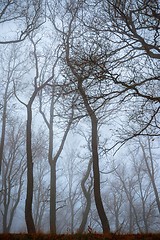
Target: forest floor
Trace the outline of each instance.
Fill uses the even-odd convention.
[[[43,240],[160,240],[160,233],[158,234],[116,234],[112,233],[109,235],[99,234],[95,233],[95,234],[90,233],[86,234],[64,234],[56,235],[39,233],[35,234],[21,234],[23,233],[18,234],[14,234],[10,233],[12,234],[0,234],[0,240]]]

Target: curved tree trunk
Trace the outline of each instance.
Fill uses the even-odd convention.
[[[104,233],[110,233],[110,228],[108,219],[104,210],[100,190],[100,178],[99,165],[98,146],[98,137],[97,120],[96,115],[94,111],[91,107],[84,89],[82,85],[83,79],[84,78],[80,76],[74,68],[71,61],[70,60],[70,38],[72,31],[71,26],[75,15],[73,15],[69,25],[68,33],[65,45],[66,53],[66,60],[67,64],[75,77],[76,77],[79,92],[82,98],[87,112],[91,120],[92,128],[92,153],[93,167],[94,187],[94,195],[96,207],[101,221],[103,232]]]
[[[92,147],[93,161],[93,165],[94,183],[94,194],[96,206],[100,219],[102,224],[103,232],[106,233],[110,232],[110,228],[107,216],[106,216],[103,205],[101,197],[100,188],[100,179],[99,164],[98,147],[98,137],[97,124],[97,120],[95,114],[93,114],[91,115],[92,127]]]
[[[89,116],[91,120],[92,128],[92,151],[93,167],[94,185],[94,195],[96,207],[101,221],[103,232],[104,233],[108,233],[110,232],[110,228],[108,219],[106,215],[102,201],[100,190],[100,178],[99,165],[98,146],[98,135],[97,122],[98,122],[94,111],[90,106],[85,92],[82,86],[82,82],[79,78],[78,84],[78,88],[83,100],[85,106]]]
[[[89,176],[91,169],[92,160],[90,160],[88,166],[87,170],[81,182],[81,187],[84,195],[86,199],[86,204],[85,209],[83,213],[82,220],[79,228],[78,233],[83,233],[85,231],[85,227],[87,222],[88,216],[91,206],[91,196],[92,180],[90,185],[88,189],[88,191],[85,186],[85,182],[86,182]]]

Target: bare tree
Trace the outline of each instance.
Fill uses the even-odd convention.
[[[101,95],[96,98],[110,100],[115,98],[121,105],[124,115],[121,119],[121,130],[119,134],[119,140],[116,144],[123,144],[128,140],[138,135],[146,135],[145,129],[148,129],[147,133],[151,136],[159,136],[159,90],[159,77],[159,31],[160,27],[159,14],[159,1],[152,3],[149,1],[110,1],[97,0],[91,5],[86,1],[81,5],[81,9],[74,18],[72,24],[76,28],[71,32],[77,31],[70,43],[71,52],[70,57],[77,56],[72,59],[74,63],[82,69],[82,61],[86,62],[90,61],[90,68],[96,63],[97,69],[101,68],[101,75],[97,76],[102,79],[105,83],[104,90],[109,86],[111,90],[109,94],[102,91],[102,85],[96,88],[101,90]],[[68,5],[68,11],[73,12],[72,8],[76,9],[76,3]],[[84,48],[82,48],[82,42],[86,49],[84,56]],[[77,22],[79,22],[79,29],[78,31]],[[92,42],[92,47],[87,43]],[[106,82],[107,77],[110,76],[107,82]],[[88,67],[85,65],[84,70]],[[64,23],[62,25],[66,27]],[[79,33],[79,38],[77,37]]]
[[[24,184],[24,174],[26,170],[25,152],[23,148],[24,142],[24,140],[25,142],[23,129],[24,125],[16,119],[8,119],[8,124],[6,133],[5,146],[5,151],[3,155],[2,172],[2,186],[0,194],[1,204],[1,208],[0,210],[1,212],[3,232],[6,233],[10,232],[13,222],[16,210],[21,198],[22,193]]]
[[[33,134],[33,155],[34,167],[34,183],[33,204],[33,214],[35,225],[37,231],[44,231],[49,229],[46,229],[46,222],[45,216],[48,211],[49,207],[49,191],[50,187],[48,182],[49,174],[49,168],[47,160],[46,162],[47,154],[47,149],[46,147],[47,137],[45,133],[42,129],[38,129],[38,131]]]
[[[132,168],[133,172],[129,177],[125,171],[116,170],[116,176],[125,194],[125,200],[129,209],[127,212],[129,223],[123,222],[119,216],[123,207],[123,197],[115,186],[109,187],[109,192],[113,190],[111,197],[114,201],[110,212],[110,202],[106,208],[108,212],[115,215],[115,228],[121,228],[121,222],[124,223],[122,227],[131,231],[149,231],[152,211],[156,211],[155,203],[160,214],[160,206],[152,147],[152,142],[150,138],[154,136],[159,137],[160,122],[159,118],[160,108],[159,104],[160,78],[159,70],[160,48],[159,42],[160,34],[159,1],[113,1],[95,0],[91,5],[89,1],[71,1],[29,0],[25,2],[8,0],[0,3],[0,27],[5,34],[1,36],[0,43],[6,55],[7,44],[14,43],[14,46],[28,38],[30,42],[28,54],[29,67],[21,69],[21,73],[17,74],[24,63],[21,56],[12,53],[12,58],[8,59],[8,64],[2,63],[1,74],[4,69],[5,81],[2,87],[3,99],[0,107],[2,119],[0,142],[0,171],[2,163],[6,164],[7,149],[5,145],[6,137],[8,107],[13,93],[12,83],[14,78],[14,89],[15,95],[26,109],[27,120],[26,129],[27,177],[27,192],[25,210],[25,215],[28,232],[36,232],[32,212],[33,190],[33,172],[34,154],[33,131],[32,125],[34,116],[33,107],[40,103],[39,109],[49,133],[48,158],[50,166],[50,229],[52,233],[56,233],[56,212],[59,208],[56,201],[57,162],[62,153],[63,148],[73,121],[83,118],[90,123],[91,133],[91,148],[93,165],[94,185],[94,194],[96,206],[100,220],[95,213],[97,224],[102,225],[103,232],[110,233],[110,226],[103,202],[100,178],[101,169],[100,160],[104,158],[100,153],[101,148],[106,152],[114,146],[121,146],[129,140],[140,135],[147,136],[148,144],[140,139],[139,143],[141,158],[136,157],[133,153]],[[41,33],[36,31],[45,21],[47,6],[47,16],[56,32],[60,48],[55,50],[50,45],[47,51],[44,42],[49,39],[43,38]],[[80,193],[73,189],[73,182],[69,179],[69,193],[68,202],[71,212],[71,232],[75,230],[76,215],[81,210],[77,207],[80,197]],[[80,231],[84,229],[91,201],[91,185],[86,189],[86,183],[90,169],[90,163],[80,185],[86,199],[86,210],[81,222]],[[109,124],[108,119],[113,118],[113,131],[120,138],[110,148],[108,142],[100,135],[101,131],[99,127],[104,117],[106,126],[105,134],[110,137],[108,128]],[[44,205],[38,200],[36,209],[35,220],[39,226],[44,210]],[[22,84],[23,74],[26,74],[24,80],[28,86],[27,91],[31,92],[27,97],[18,92]],[[59,120],[58,130],[61,137],[60,145],[56,146],[58,140],[54,138],[55,131],[54,126]],[[118,121],[112,117],[116,108],[121,108],[121,112],[115,117]],[[36,187],[38,199],[45,193]],[[148,202],[149,197],[154,192],[155,201]],[[60,51],[61,51],[60,64],[58,65]],[[59,125],[64,129],[62,134]],[[113,144],[115,136],[110,140]],[[102,139],[103,147],[99,145]],[[60,72],[61,76],[54,76]],[[36,101],[39,95],[40,102]],[[42,212],[37,211],[42,207]],[[9,34],[11,28],[13,34]],[[32,77],[32,83],[28,82]],[[29,63],[30,59],[33,64]]]
[[[3,157],[4,150],[5,136],[6,130],[6,126],[7,110],[7,105],[9,100],[11,96],[11,92],[9,90],[9,86],[11,81],[10,78],[9,78],[6,84],[5,90],[3,98],[3,102],[2,109],[3,107],[2,114],[2,122],[1,133],[0,148],[0,172],[1,174],[1,169]]]
[[[139,2],[124,1],[123,4],[119,1],[114,2],[110,1],[103,1],[96,0],[91,6],[87,1],[83,2],[79,1],[67,3],[65,1],[61,4],[61,14],[58,14],[58,10],[50,8],[50,18],[63,44],[63,57],[62,62],[66,67],[64,73],[69,80],[65,86],[68,86],[69,91],[77,91],[81,98],[79,110],[84,105],[85,111],[91,120],[92,136],[93,170],[95,179],[94,186],[96,204],[103,226],[103,231],[109,231],[108,220],[106,217],[100,195],[99,155],[98,153],[99,141],[98,127],[101,110],[107,109],[107,104],[113,107],[114,100],[118,102],[124,113],[122,117],[123,124],[119,143],[123,143],[135,136],[142,134],[146,135],[145,130],[148,129],[147,135],[155,136],[159,136],[159,63],[159,18],[157,14],[157,9],[160,3],[151,4],[148,2]],[[131,212],[138,218],[131,192],[127,195],[130,200]],[[136,220],[139,230],[142,228]],[[55,24],[57,19],[62,24]],[[128,182],[132,187],[132,182]]]
[[[33,90],[31,94],[27,103],[21,101],[16,92],[16,84],[15,87],[15,95],[19,101],[20,102],[26,107],[27,116],[26,133],[26,143],[27,163],[27,191],[25,209],[25,217],[26,221],[27,229],[29,233],[33,233],[36,232],[32,214],[33,191],[33,162],[32,141],[32,106],[38,93],[53,80],[54,76],[54,70],[58,60],[58,56],[56,59],[51,68],[51,72],[49,78],[48,76],[44,76],[44,72],[47,68],[42,67],[40,71],[40,62],[38,61],[40,57],[37,53],[37,44],[39,43],[40,39],[36,40],[34,40],[33,36],[29,36],[32,44],[33,50],[33,57],[35,65],[35,74],[33,82]],[[43,78],[47,78],[46,80]]]
[[[76,160],[78,160],[77,155],[77,150],[74,146],[67,145],[66,148],[64,160],[62,163],[63,168],[62,170],[64,174],[64,175],[61,181],[65,182],[64,183],[65,188],[66,204],[67,208],[66,209],[66,217],[65,215],[66,220],[65,225],[68,233],[74,233],[77,229],[77,224],[79,223],[79,219],[80,215],[79,216],[80,208],[80,202],[79,204],[81,192],[80,189],[79,173],[80,163]]]
[[[125,168],[123,167],[122,171],[119,171],[120,169],[117,171],[116,170],[116,174],[121,182],[123,188],[125,192],[128,202],[128,210],[129,218],[128,216],[129,222],[129,232],[134,232],[135,230],[135,223],[137,227],[139,232],[142,232],[142,230],[138,217],[138,212],[137,212],[135,204],[136,200],[135,187],[137,183],[137,179],[136,179],[131,176],[127,176],[127,174],[125,174]]]
[[[140,139],[144,147],[145,145],[145,153],[148,154],[148,148],[146,144],[146,140],[144,137],[142,138],[139,137],[139,141],[133,140],[128,153],[127,160],[127,165],[121,168],[120,163],[116,170],[116,172],[113,176],[120,185],[119,188],[120,192],[123,192],[123,199],[124,203],[123,204],[122,209],[124,209],[124,213],[122,216],[123,222],[122,231],[129,231],[133,232],[137,231],[144,232],[148,232],[152,230],[150,229],[155,229],[159,225],[157,208],[156,199],[154,195],[154,189],[148,171],[144,158],[143,152],[139,143]],[[150,171],[154,170],[154,180],[157,178],[156,173],[155,162],[151,167],[149,157],[148,159],[148,166]],[[114,183],[111,188],[115,188]],[[152,158],[153,162],[156,160]],[[126,209],[126,202],[128,207]],[[118,190],[116,193],[119,195]],[[111,192],[115,192],[112,189]],[[126,195],[126,201],[124,195]]]
[[[5,44],[16,43],[21,42],[26,39],[28,35],[42,25],[45,21],[45,1],[41,0],[39,0],[35,2],[34,0],[30,0],[23,2],[19,0],[17,1],[8,0],[6,1],[2,1],[0,4],[0,25],[1,31],[5,32],[1,38],[0,40],[0,44]],[[3,28],[8,29],[7,33]]]
[[[24,62],[20,60],[20,52],[16,46],[11,46],[6,49],[5,52],[1,51],[1,75],[2,79],[1,86],[1,96],[2,98],[1,103],[1,107],[2,113],[1,111],[2,119],[1,131],[0,140],[0,174],[1,172],[1,168],[3,157],[3,156],[5,149],[4,142],[5,144],[5,139],[6,125],[7,119],[8,109],[12,109],[15,108],[15,104],[10,101],[13,96],[13,79],[17,79],[23,76],[24,72],[24,71],[21,70],[21,67]]]
[[[52,85],[50,85],[50,94],[49,119],[47,119],[46,115],[42,107],[43,100],[42,91],[40,97],[39,95],[40,103],[40,109],[39,107],[40,112],[49,131],[49,139],[48,156],[48,160],[50,167],[50,230],[52,233],[56,233],[56,174],[57,170],[56,168],[57,162],[63,150],[64,145],[68,134],[70,130],[72,123],[74,119],[74,103],[68,103],[72,105],[67,107],[69,107],[67,111],[70,111],[69,116],[67,112],[67,121],[65,118],[64,121],[66,122],[64,126],[64,132],[57,150],[56,149],[54,145],[54,122],[57,117],[60,119],[63,118],[62,113],[57,113],[60,111],[58,110],[57,109],[59,104],[59,100],[61,97],[61,89],[55,86],[58,85],[58,81],[56,84],[56,80],[53,80]],[[56,114],[54,113],[57,112]],[[54,151],[52,150],[55,149]]]
[[[81,223],[79,227],[78,232],[83,233],[85,230],[86,225],[88,218],[89,213],[91,206],[91,194],[93,182],[92,184],[92,177],[90,183],[89,185],[88,183],[88,189],[85,185],[87,181],[87,179],[88,179],[91,172],[92,159],[91,159],[88,164],[87,170],[84,175],[81,181],[81,187],[83,194],[85,197],[86,201],[86,205],[84,210],[83,211]]]
[[[114,58],[110,61],[113,68],[109,70],[114,74],[113,82],[120,87],[119,91],[124,90],[124,94],[122,94],[121,98],[124,103],[128,100],[130,103],[128,111],[126,109],[126,115],[128,116],[127,123],[129,126],[124,134],[123,139],[129,139],[138,135],[146,135],[146,128],[147,130],[147,134],[151,136],[159,136],[159,115],[160,109],[159,104],[160,100],[159,95],[160,88],[159,81],[160,76],[159,72],[160,47],[159,43],[160,36],[159,1],[131,1],[108,1],[107,2],[101,1],[100,2],[102,8],[106,14],[106,18],[101,16],[101,12],[98,17],[99,21],[99,28],[96,24],[96,30],[105,32],[109,31],[111,35],[110,37],[112,46],[112,51],[114,51]]]
[[[124,231],[124,227],[126,223],[127,220],[125,220],[126,215],[124,209],[127,207],[125,206],[124,206],[126,202],[125,201],[125,194],[123,190],[123,187],[120,181],[119,182],[116,176],[114,176],[114,171],[113,173],[113,177],[112,175],[107,178],[109,178],[108,182],[109,182],[108,186],[109,190],[109,194],[105,195],[107,196],[104,195],[104,200],[107,204],[106,203],[106,208],[107,208],[110,215],[110,223],[112,226],[112,231],[118,232],[122,232]]]
[[[67,65],[65,71],[66,76],[69,80],[68,84],[68,88],[72,91],[74,90],[79,93],[81,101],[79,106],[84,106],[83,110],[89,117],[91,122],[92,136],[91,140],[93,165],[94,181],[94,193],[97,210],[102,223],[102,227],[104,232],[109,232],[110,230],[108,220],[104,210],[100,192],[100,174],[99,170],[98,135],[98,122],[100,111],[103,107],[108,98],[111,96],[110,87],[112,88],[107,78],[113,77],[107,72],[104,77],[102,71],[103,67],[106,63],[106,57],[102,53],[100,49],[94,45],[94,39],[93,42],[89,32],[85,32],[86,29],[80,28],[81,24],[78,19],[82,17],[83,5],[80,1],[75,2],[77,3],[64,6],[64,14],[61,18],[61,24],[63,27],[62,29],[58,29],[56,25],[56,21],[52,20],[54,26],[62,38],[64,51],[63,55],[64,57],[62,61]],[[69,16],[70,18],[68,25],[64,22],[65,17],[68,19]],[[88,42],[84,40],[88,33],[89,37],[87,38]],[[79,40],[77,41],[78,36],[76,35],[79,31]],[[55,14],[52,14],[53,19]],[[112,93],[115,93],[114,88]],[[107,79],[106,81],[103,79]]]
[[[143,159],[145,163],[147,172],[148,175],[153,188],[154,193],[157,205],[158,211],[160,214],[160,205],[159,194],[156,181],[156,172],[154,156],[152,148],[152,140],[148,135],[147,139],[147,143],[145,143],[139,139],[139,142],[141,150],[143,155]]]

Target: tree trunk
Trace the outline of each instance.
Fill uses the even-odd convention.
[[[52,161],[50,165],[51,170],[50,175],[51,173],[50,180],[50,232],[54,234],[56,234],[56,162],[54,161]]]
[[[110,228],[108,220],[106,215],[104,209],[101,197],[100,188],[100,179],[99,164],[98,147],[98,137],[97,124],[97,120],[95,114],[93,114],[91,115],[92,127],[92,147],[93,165],[94,183],[94,194],[96,207],[102,224],[103,232],[103,233],[107,233],[110,232]]]
[[[2,162],[3,158],[4,146],[5,136],[6,122],[6,110],[5,106],[4,106],[2,118],[2,126],[1,133],[0,148],[0,173],[1,175]]]
[[[86,206],[84,212],[83,213],[82,220],[80,226],[78,230],[78,233],[83,233],[85,231],[85,227],[87,222],[88,216],[91,206],[91,197],[89,195],[91,194],[89,193],[88,197],[86,199],[87,203],[86,201]]]
[[[52,91],[52,96],[50,108],[50,119],[48,123],[47,121],[47,125],[49,130],[49,146],[48,159],[50,166],[50,232],[54,234],[56,234],[56,162],[58,162],[54,159],[53,154],[53,128],[54,110],[54,87]]]
[[[91,206],[91,194],[92,180],[90,185],[88,189],[88,191],[85,186],[85,182],[86,182],[89,176],[91,170],[92,158],[89,162],[87,171],[86,172],[81,182],[81,187],[84,195],[86,199],[86,204],[85,209],[82,216],[82,220],[80,226],[78,230],[78,233],[83,233],[85,231],[85,227],[87,222],[88,216]]]
[[[143,154],[144,159],[147,169],[150,180],[154,191],[155,197],[156,202],[159,214],[160,214],[160,202],[159,195],[155,180],[155,172],[153,164],[153,160],[151,148],[150,143],[149,137],[148,140],[149,154],[149,158],[151,166],[150,168],[148,161],[148,158],[146,154],[145,149],[142,143],[140,142],[142,141],[139,141]]]
[[[32,114],[31,104],[28,104],[27,107],[27,117],[26,136],[26,142],[27,160],[27,192],[25,206],[25,217],[27,228],[28,233],[35,233],[36,231],[33,219],[32,212],[33,191],[33,165],[32,154],[31,135]]]
[[[94,110],[90,107],[85,91],[82,86],[82,82],[81,79],[79,79],[78,84],[78,88],[84,102],[86,109],[91,120],[92,128],[92,150],[93,168],[94,186],[94,195],[96,207],[101,221],[103,232],[104,233],[110,233],[110,229],[109,222],[104,209],[101,196],[100,189],[100,178],[99,165],[98,146],[98,138],[97,119]]]
[[[8,207],[5,206],[5,208],[3,218],[3,233],[8,233],[7,224],[7,217],[8,211]]]
[[[7,106],[7,96],[9,83],[8,81],[6,88],[4,98],[4,103],[2,117],[2,122],[1,133],[0,148],[0,175],[1,173],[2,166],[3,156],[4,148],[5,136],[6,126],[6,122]]]

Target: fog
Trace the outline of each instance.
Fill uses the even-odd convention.
[[[159,1],[151,2],[125,1],[123,5],[120,1],[73,1],[30,0],[25,2],[18,0],[0,3],[0,118],[0,165],[1,169],[0,180],[0,232],[26,232],[30,233],[41,232],[53,233],[98,232],[118,232],[123,233],[158,232],[160,225],[160,209],[159,190],[160,176],[159,172],[160,136],[160,70]]]

